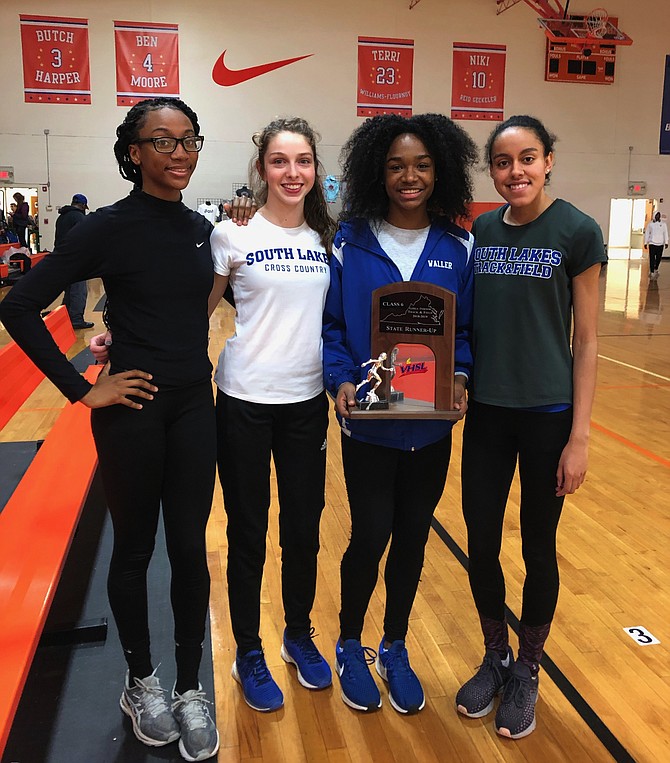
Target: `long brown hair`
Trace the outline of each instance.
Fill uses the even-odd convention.
[[[316,171],[316,177],[314,185],[305,198],[304,207],[305,219],[309,227],[318,233],[322,244],[330,254],[336,226],[328,211],[322,184],[324,172],[317,155],[316,145],[320,137],[307,121],[296,116],[276,119],[252,136],[252,140],[258,151],[250,162],[250,184],[259,205],[266,204],[268,192],[267,184],[261,177],[258,167],[264,167],[265,155],[270,141],[280,133],[289,132],[303,136],[309,144],[313,154]]]

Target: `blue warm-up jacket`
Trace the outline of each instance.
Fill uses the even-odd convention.
[[[335,238],[331,267],[331,281],[324,312],[323,343],[324,378],[326,389],[334,396],[342,383],[349,382],[357,385],[368,371],[360,365],[371,358],[371,294],[378,287],[403,280],[400,270],[381,248],[368,223],[362,219],[341,223]],[[432,283],[450,290],[456,294],[455,372],[470,375],[472,366],[471,344],[473,265],[472,255],[473,236],[465,230],[445,220],[432,223],[424,249],[414,269],[411,280]],[[344,432],[358,440],[403,450],[417,449],[437,441],[448,434],[454,422],[439,420],[409,420],[405,419],[368,421],[339,418]]]

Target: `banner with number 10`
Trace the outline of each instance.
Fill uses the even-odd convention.
[[[504,108],[506,45],[466,43],[453,43],[453,61],[451,119],[465,120],[502,121]]]

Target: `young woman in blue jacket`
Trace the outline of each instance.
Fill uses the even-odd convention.
[[[351,420],[348,413],[355,404],[355,387],[364,380],[371,355],[371,292],[388,283],[412,280],[436,284],[456,293],[455,408],[463,415],[466,409],[465,386],[471,366],[470,330],[472,313],[472,236],[454,222],[465,215],[472,196],[471,171],[477,157],[475,145],[462,129],[442,115],[426,114],[406,118],[390,114],[368,120],[355,130],[343,149],[343,184],[346,189],[345,204],[331,260],[331,282],[324,313],[324,376],[327,389],[333,396],[342,431],[342,458],[352,520],[351,538],[341,564],[340,637],[336,646],[336,665],[345,704],[365,712],[381,707],[381,695],[368,667],[375,652],[360,644],[364,619],[377,579],[380,560],[391,539],[384,573],[386,589],[384,628],[376,661],[377,672],[388,683],[390,703],[400,713],[417,713],[426,703],[421,683],[410,666],[405,642],[410,612],[417,590],[432,516],[444,489],[450,456],[452,420]]]

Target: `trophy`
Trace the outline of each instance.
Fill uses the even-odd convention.
[[[462,415],[454,409],[454,352],[456,297],[454,293],[437,285],[413,281],[388,284],[372,292],[371,358],[360,366],[368,369],[366,376],[356,387],[357,405],[350,412],[351,418],[459,419]],[[434,403],[412,398],[392,387],[398,366],[398,344],[422,345],[430,350],[435,362]]]

